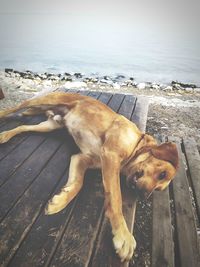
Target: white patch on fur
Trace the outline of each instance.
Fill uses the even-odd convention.
[[[70,133],[73,137],[76,143],[79,147],[83,154],[88,154],[100,156],[100,149],[102,145],[102,141],[101,141],[100,137],[96,136],[90,129],[89,125],[85,121],[84,119],[77,115],[72,112],[69,112],[64,118],[65,124],[68,129]]]

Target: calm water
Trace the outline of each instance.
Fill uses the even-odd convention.
[[[197,38],[185,35],[167,34],[159,30],[151,30],[141,25],[136,27],[126,24],[110,24],[105,21],[99,21],[93,24],[91,19],[70,14],[64,16],[31,14],[33,15],[21,14],[0,14],[0,68],[10,67],[20,70],[24,70],[56,72],[78,71],[87,74],[93,73],[113,75],[121,73],[135,77],[137,81],[152,81],[168,83],[175,80],[200,84],[200,43]]]

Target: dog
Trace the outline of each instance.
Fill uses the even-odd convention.
[[[116,113],[107,106],[97,100],[90,97],[77,94],[60,92],[54,92],[46,95],[31,99],[24,102],[17,107],[6,110],[0,111],[0,119],[16,111],[28,109],[21,114],[26,115],[34,115],[42,113],[46,114],[47,120],[35,125],[25,125],[19,126],[11,130],[0,133],[0,144],[6,142],[14,136],[23,132],[33,131],[40,132],[48,132],[66,127],[80,149],[80,153],[72,156],[70,164],[68,181],[59,194],[55,195],[49,202],[45,211],[48,215],[57,213],[66,207],[71,200],[76,196],[83,186],[84,175],[87,169],[92,168],[100,168],[102,171],[103,183],[105,195],[105,205],[106,215],[110,221],[112,229],[114,249],[123,262],[130,260],[136,247],[136,242],[133,236],[129,231],[122,212],[122,201],[120,187],[120,173],[125,174],[127,185],[135,190],[141,196],[148,198],[155,189],[161,191],[166,188],[174,177],[178,167],[178,152],[175,144],[170,142],[165,143],[158,145],[153,137],[140,131],[135,124],[123,116]]]

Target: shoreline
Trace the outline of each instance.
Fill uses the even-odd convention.
[[[56,73],[48,73],[46,72],[42,73],[30,71],[20,71],[9,68],[5,68],[5,70],[0,71],[0,75],[10,78],[16,78],[19,82],[20,87],[20,81],[28,86],[33,86],[36,90],[36,86],[43,85],[44,87],[55,86],[63,86],[72,88],[76,87],[84,87],[89,86],[95,88],[96,85],[101,88],[108,87],[118,90],[128,87],[133,88],[140,90],[160,90],[166,92],[179,91],[177,92],[183,91],[187,93],[200,93],[200,85],[175,81],[171,81],[170,83],[150,82],[137,82],[134,77],[126,76],[128,75],[119,74],[114,76],[106,75],[101,76],[97,74],[86,75],[80,72],[69,72],[54,74]]]

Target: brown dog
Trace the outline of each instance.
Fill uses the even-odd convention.
[[[135,239],[129,231],[122,213],[122,203],[120,187],[120,172],[126,175],[128,185],[137,189],[139,193],[147,197],[155,190],[164,190],[173,178],[176,172],[178,164],[178,156],[176,145],[172,143],[164,143],[158,146],[152,136],[141,133],[134,123],[131,122],[123,116],[119,115],[102,103],[89,97],[76,94],[58,92],[26,101],[17,107],[9,110],[0,112],[0,118],[17,111],[26,108],[30,108],[23,114],[28,115],[34,115],[40,113],[46,113],[48,119],[37,125],[23,125],[9,131],[6,131],[0,134],[0,143],[4,143],[17,134],[28,131],[47,132],[57,129],[66,127],[80,149],[82,153],[72,156],[70,165],[69,176],[67,183],[59,194],[54,196],[47,206],[46,214],[53,214],[62,210],[75,197],[82,187],[85,171],[89,168],[102,168],[103,182],[105,192],[106,214],[110,221],[112,228],[114,246],[122,261],[128,260],[132,257],[136,244]]]

